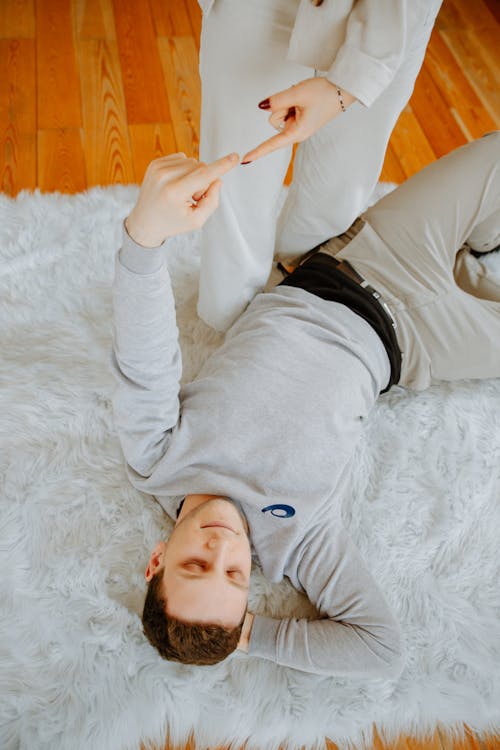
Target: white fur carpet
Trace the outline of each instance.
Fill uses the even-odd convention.
[[[401,620],[408,652],[406,669],[398,681],[322,679],[237,654],[215,667],[192,667],[163,662],[142,636],[139,614],[145,589],[143,573],[152,545],[172,527],[155,502],[132,489],[126,479],[109,403],[114,383],[109,368],[111,319],[110,288],[121,223],[136,196],[136,187],[97,188],[73,197],[23,193],[15,201],[0,196],[1,436],[0,747],[4,750],[139,750],[140,740],[184,742],[192,730],[198,748],[223,744],[270,750],[285,742],[290,748],[322,746],[326,736],[343,747],[369,739],[373,721],[389,739],[400,732],[420,735],[440,725],[450,731],[465,722],[475,731],[500,731],[500,380],[439,385],[419,395],[396,388],[381,398],[367,423],[353,466],[351,493],[342,499],[345,522]],[[185,377],[190,379],[221,339],[195,317],[198,262],[195,236],[184,236],[174,244],[170,262],[178,304]],[[255,569],[250,601],[253,610],[284,615],[309,612],[308,604],[285,583],[272,587]],[[500,257],[489,256],[487,264],[500,276]]]

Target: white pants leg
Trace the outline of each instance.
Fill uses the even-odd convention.
[[[202,92],[200,159],[208,162],[233,151],[243,154],[277,132],[268,124],[269,113],[259,109],[258,104],[262,99],[314,74],[313,70],[285,60],[299,0],[217,0],[208,16],[203,20],[200,55],[200,69]],[[266,282],[271,268],[273,254],[278,200],[291,155],[290,147],[248,165],[239,166],[223,178],[219,208],[201,230],[201,266],[198,314],[210,325],[219,330],[226,330]]]
[[[278,202],[292,149],[283,149],[251,164],[238,167],[225,177],[219,208],[201,230],[201,265],[198,313],[208,324],[219,330],[227,329],[257,292],[263,288],[270,272],[274,253],[282,257],[295,257],[327,238],[344,231],[366,206],[380,173],[389,136],[400,112],[409,98],[422,61],[439,2],[430,0],[424,18],[416,19],[405,60],[391,85],[369,109],[357,103],[298,147],[294,171],[294,179],[276,227]],[[275,133],[267,121],[269,114],[258,109],[258,101],[316,74],[314,70],[285,60],[299,0],[218,0],[203,21],[200,56],[202,96],[200,159],[210,161],[232,151],[242,154]]]
[[[345,231],[367,206],[381,172],[390,135],[399,116],[411,96],[416,78],[420,70],[439,5],[436,1],[419,10],[423,15],[414,19],[414,25],[409,35],[408,49],[404,60],[391,84],[368,109],[356,101],[347,111],[328,123],[315,134],[299,145],[295,157],[293,182],[278,220],[275,254],[285,260],[292,260],[322,242]]]

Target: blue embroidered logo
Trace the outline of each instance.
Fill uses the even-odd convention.
[[[288,518],[294,516],[296,511],[293,507],[288,505],[282,504],[276,504],[265,507],[262,510],[263,513],[270,511],[273,516],[281,518]]]

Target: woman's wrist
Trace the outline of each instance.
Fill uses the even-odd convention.
[[[339,109],[339,113],[342,113],[346,111],[348,107],[356,101],[356,97],[355,97],[347,91],[337,84],[327,79],[328,81],[335,90],[337,102]]]

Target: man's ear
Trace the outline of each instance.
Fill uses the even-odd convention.
[[[157,544],[153,550],[146,569],[145,574],[146,581],[149,582],[159,570],[163,564],[163,559],[166,546],[165,542],[162,541]]]

